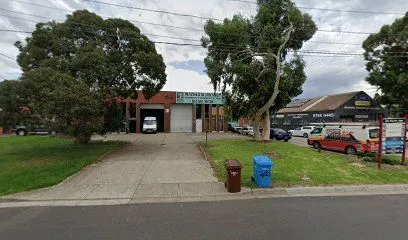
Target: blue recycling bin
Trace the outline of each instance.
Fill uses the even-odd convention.
[[[273,164],[272,160],[270,160],[267,156],[259,155],[253,157],[254,172],[253,177],[255,184],[259,187],[263,188],[267,188],[271,186],[271,179]]]

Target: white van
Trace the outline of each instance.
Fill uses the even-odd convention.
[[[143,133],[157,133],[157,122],[156,117],[145,117],[143,123]]]
[[[379,127],[368,123],[327,123],[320,126],[317,126],[311,133],[308,139],[308,144],[313,146],[315,148],[320,148],[339,151],[342,151],[348,154],[354,154],[358,152],[377,152],[379,147]]]

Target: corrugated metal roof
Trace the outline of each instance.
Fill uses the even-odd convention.
[[[319,98],[303,99],[305,103],[303,105],[295,107],[287,107],[282,109],[277,112],[280,113],[285,113],[300,112],[304,109],[316,102],[322,97],[317,97]]]
[[[301,100],[297,99],[292,102],[282,109],[277,112],[279,113],[292,113],[305,112],[326,111],[330,111],[334,110],[338,108],[354,97],[362,91],[352,92],[325,96]],[[301,105],[298,103],[304,103]]]

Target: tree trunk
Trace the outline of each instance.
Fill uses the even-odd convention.
[[[259,130],[259,126],[260,120],[256,118],[254,120],[254,132],[255,140],[259,141],[263,139],[262,138],[261,134]]]
[[[265,140],[269,140],[270,132],[270,125],[269,110],[274,104],[278,94],[280,93],[279,89],[281,70],[281,52],[289,40],[291,33],[293,30],[293,26],[290,21],[290,27],[286,31],[286,35],[284,41],[280,46],[276,55],[269,50],[266,54],[268,56],[272,59],[275,59],[276,68],[275,75],[276,75],[273,93],[269,100],[259,109],[255,115],[255,120],[262,118],[263,132],[262,139]]]
[[[270,117],[269,110],[265,112],[262,117],[262,128],[263,126],[262,135],[262,139],[268,141],[270,138]]]

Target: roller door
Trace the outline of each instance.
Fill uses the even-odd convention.
[[[192,132],[192,105],[188,104],[174,104],[171,106],[170,117],[170,124],[170,128],[171,132]]]

